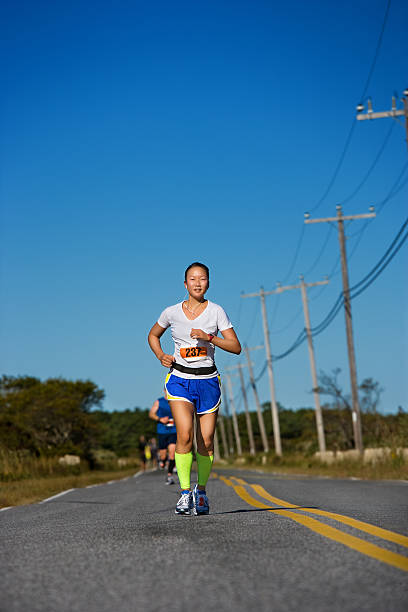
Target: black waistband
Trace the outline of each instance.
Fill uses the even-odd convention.
[[[183,366],[175,362],[173,362],[171,367],[170,372],[175,369],[181,372],[198,376],[201,375],[208,375],[217,372],[217,369],[215,365],[207,367],[193,368]]]

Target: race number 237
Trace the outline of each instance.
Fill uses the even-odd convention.
[[[186,347],[180,348],[180,354],[183,359],[188,360],[195,360],[205,358],[207,355],[207,348],[198,346],[196,347]]]

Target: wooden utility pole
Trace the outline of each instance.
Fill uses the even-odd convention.
[[[262,286],[260,292],[251,294],[241,295],[242,298],[259,297],[261,298],[261,303],[266,354],[267,358],[267,363],[269,384],[271,401],[271,408],[275,449],[276,455],[281,456],[282,454],[279,419],[278,410],[275,393],[275,389],[270,342],[268,324],[266,312],[265,295],[268,295],[272,292],[265,292]]]
[[[360,103],[357,107],[358,114],[356,115],[357,120],[371,120],[381,118],[391,118],[395,119],[400,116],[405,116],[406,143],[408,148],[408,88],[403,91],[404,95],[402,99],[404,107],[403,109],[397,109],[395,95],[392,98],[391,110],[387,111],[373,112],[372,103],[371,99],[368,100],[367,109],[367,113],[363,113],[364,105]]]
[[[244,401],[245,412],[248,435],[250,455],[255,455],[255,447],[252,426],[249,410],[247,398],[242,370],[245,365],[239,364],[226,369],[229,370],[238,369],[240,378],[241,388],[242,393]]]
[[[229,410],[228,400],[227,393],[223,385],[222,387],[222,403],[225,407],[225,411],[227,418],[227,428],[228,444],[229,454],[234,454],[234,450],[232,428],[231,420]]]
[[[244,349],[246,354],[251,385],[254,395],[257,411],[258,421],[262,442],[264,451],[266,454],[269,450],[269,447],[265,427],[262,410],[256,386],[252,368],[252,364],[250,358],[249,350],[257,350],[265,347],[260,346],[249,348],[246,345]]]
[[[215,431],[214,438],[214,460],[215,462],[220,460],[220,455],[218,438],[217,431]]]
[[[353,335],[351,307],[347,261],[344,228],[344,221],[366,218],[372,218],[376,216],[373,211],[373,207],[370,207],[370,213],[355,215],[343,215],[341,205],[336,206],[337,217],[317,219],[310,219],[309,213],[305,213],[305,223],[337,222],[341,259],[342,270],[343,292],[346,330],[350,376],[352,399],[352,419],[355,444],[356,449],[362,454],[363,452],[363,445],[361,423],[361,417],[359,404],[356,363]]]
[[[300,277],[300,284],[284,286],[281,286],[278,282],[278,286],[276,290],[269,292],[272,293],[279,294],[289,290],[297,289],[301,289],[303,307],[305,322],[305,327],[307,335],[310,363],[313,385],[313,390],[315,405],[315,414],[319,448],[320,452],[324,452],[326,448],[323,421],[318,390],[318,386],[312,336],[310,326],[310,320],[307,296],[307,288],[310,287],[328,284],[329,280],[320,281],[312,283],[305,283],[302,274]]]
[[[219,427],[221,434],[221,438],[225,457],[228,458],[229,456],[229,451],[226,436],[224,418],[221,409],[221,405],[218,411],[218,421]]]
[[[315,404],[315,414],[318,437],[319,448],[320,452],[325,452],[326,448],[323,418],[320,403],[320,399],[319,395],[315,359],[311,329],[307,293],[307,288],[313,286],[325,284],[329,282],[328,280],[311,283],[305,283],[302,274],[300,277],[301,282],[300,284],[305,321],[305,325],[308,341],[309,356],[313,386],[313,392]]]
[[[242,456],[242,449],[239,431],[237,418],[235,410],[233,393],[230,374],[226,372],[225,375],[226,376],[229,395],[229,399],[231,407],[233,425],[238,456]]]

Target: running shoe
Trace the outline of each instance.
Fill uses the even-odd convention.
[[[175,482],[173,478],[174,477],[168,476],[167,477],[165,484],[167,485],[171,485],[175,484]]]
[[[186,515],[190,515],[192,506],[192,497],[191,490],[187,492],[182,492],[180,498],[177,503],[175,511],[175,514]]]
[[[209,515],[209,503],[207,495],[203,492],[198,489],[198,485],[195,485],[192,496],[193,498],[193,511],[194,515]]]

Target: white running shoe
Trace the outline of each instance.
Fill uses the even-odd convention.
[[[192,496],[193,500],[193,513],[196,515],[209,515],[209,502],[206,493],[198,489],[198,485],[195,485]]]
[[[168,476],[167,477],[165,484],[168,485],[174,485],[175,483],[174,479],[172,478],[174,477]]]
[[[186,515],[190,515],[192,507],[192,495],[191,490],[187,492],[183,492],[180,497],[177,503],[175,510],[175,514]]]

